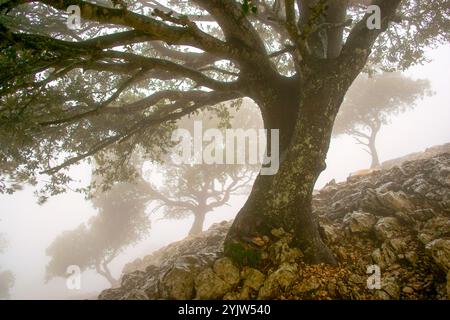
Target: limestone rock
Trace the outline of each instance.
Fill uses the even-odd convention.
[[[424,209],[418,209],[410,213],[409,216],[410,216],[415,220],[423,222],[429,221],[431,219],[436,216],[436,215],[435,211],[431,208],[426,208]]]
[[[293,264],[286,264],[281,265],[279,269],[269,275],[265,281],[259,292],[258,299],[268,299],[272,298],[281,292],[287,290],[297,277],[297,266]]]
[[[402,292],[406,294],[410,294],[414,293],[414,289],[410,287],[406,286],[407,287],[403,287]]]
[[[393,217],[381,217],[375,225],[374,230],[375,228],[375,234],[380,241],[384,241],[395,237],[400,237],[402,234],[402,227],[399,222],[397,218]]]
[[[271,244],[268,249],[268,256],[271,262],[279,265],[284,263],[293,262],[297,259],[302,255],[301,251],[297,248],[291,248],[290,244],[292,240],[292,235],[285,233],[287,234],[283,234],[283,237]]]
[[[399,299],[400,295],[400,287],[396,282],[396,281],[393,277],[390,277],[382,279],[381,285],[381,289],[377,290],[376,290],[374,295],[376,299],[383,300],[395,299]]]
[[[379,201],[386,207],[391,208],[391,210],[395,212],[396,211],[409,212],[415,209],[414,205],[412,203],[409,199],[409,198],[404,192],[400,191],[399,192],[387,191],[389,192],[381,193],[378,197]]]
[[[130,290],[134,288],[144,279],[145,275],[145,273],[141,271],[137,271],[127,274],[122,278],[121,285],[124,289],[126,289]]]
[[[400,288],[395,279],[393,278],[388,278],[383,280],[382,281],[381,290],[382,290],[388,294],[391,299],[399,299],[400,295]]]
[[[194,280],[192,272],[189,268],[179,267],[175,267],[166,274],[162,283],[168,299],[174,299],[181,300],[192,299],[194,294]]]
[[[244,278],[244,284],[243,282],[244,287],[248,287],[256,291],[260,289],[260,288],[264,282],[265,278],[264,274],[258,270],[250,267],[244,267],[242,271],[241,272],[241,276],[243,280]]]
[[[399,254],[403,254],[408,248],[408,246],[410,242],[410,238],[406,237],[401,237],[403,238],[393,238],[388,240],[389,245],[397,255]]]
[[[229,285],[218,276],[211,268],[207,268],[198,274],[195,279],[196,299],[218,299],[222,298],[229,289]]]
[[[376,217],[369,213],[363,212],[353,212],[346,215],[343,220],[344,224],[348,226],[349,230],[353,233],[368,233],[372,230],[374,226],[377,221]]]
[[[321,224],[322,232],[325,239],[328,243],[336,243],[341,236],[340,231],[338,228],[328,224]]]
[[[214,272],[226,283],[231,287],[232,287],[238,284],[240,280],[240,272],[239,270],[229,258],[224,257],[219,259],[215,261],[213,268]]]
[[[450,219],[446,217],[438,216],[427,221],[423,227],[419,236],[419,240],[425,245],[433,240],[444,237],[450,234]]]
[[[301,295],[310,291],[317,290],[320,286],[320,279],[317,279],[319,278],[312,276],[314,277],[309,277],[305,279],[302,279],[302,281],[294,287],[292,291],[296,294]]]
[[[437,239],[427,244],[426,249],[432,257],[435,262],[444,272],[448,272],[450,269],[450,240]]]
[[[223,300],[240,300],[241,298],[239,293],[235,292],[230,292],[226,293],[223,297]]]
[[[390,265],[391,265],[396,262],[397,258],[397,256],[395,252],[386,241],[385,243],[383,243],[381,247],[376,249],[372,252],[372,258],[373,262],[383,269]]]

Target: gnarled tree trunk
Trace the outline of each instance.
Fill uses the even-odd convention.
[[[225,253],[241,263],[257,264],[261,251],[251,240],[257,236],[266,235],[270,237],[272,229],[282,227],[285,231],[293,231],[297,245],[303,252],[307,260],[312,263],[323,262],[334,264],[335,260],[332,254],[320,237],[317,220],[312,213],[311,203],[313,188],[318,177],[325,167],[325,160],[329,145],[334,121],[345,94],[353,81],[361,71],[366,63],[378,35],[387,28],[401,0],[377,1],[380,8],[382,19],[380,29],[368,29],[367,24],[368,14],[353,27],[344,44],[342,29],[326,32],[319,28],[309,35],[307,46],[310,52],[305,55],[305,44],[292,25],[292,21],[295,11],[290,11],[291,24],[286,25],[298,45],[293,55],[298,67],[297,77],[288,80],[282,77],[269,78],[270,69],[263,70],[257,63],[251,67],[251,72],[242,71],[242,81],[250,88],[246,94],[257,102],[261,110],[266,129],[280,129],[280,170],[275,176],[258,176],[248,200],[238,214],[225,241]],[[346,1],[335,1],[321,22],[343,22],[346,8]],[[300,22],[302,31],[307,26],[309,13],[308,6],[303,6],[303,17]]]
[[[380,166],[380,163],[377,151],[375,144],[375,138],[373,141],[371,140],[368,145],[370,151],[371,159],[372,157],[370,169],[376,168]]]
[[[380,126],[379,124],[372,127],[371,128],[371,133],[369,138],[368,145],[367,145],[369,149],[371,157],[371,169],[376,168],[380,166],[380,163],[377,150],[376,147],[376,139]]]
[[[325,160],[329,145],[334,120],[345,93],[352,80],[352,76],[346,80],[336,81],[334,77],[324,72],[317,75],[309,80],[307,85],[301,90],[286,92],[280,91],[273,94],[273,98],[261,107],[266,128],[280,128],[280,171],[274,176],[258,176],[248,200],[235,219],[225,243],[225,252],[241,263],[255,265],[258,261],[259,249],[251,243],[251,239],[257,236],[266,235],[270,237],[272,229],[281,227],[286,231],[294,233],[296,245],[302,250],[307,260],[312,263],[324,262],[334,264],[335,260],[331,252],[321,239],[316,218],[313,214],[311,204],[313,189],[319,175],[326,167]],[[294,92],[301,92],[296,97]]]
[[[196,235],[202,232],[203,230],[204,218],[205,220],[206,211],[202,209],[200,209],[194,212],[194,221],[191,228],[189,232],[189,235]]]

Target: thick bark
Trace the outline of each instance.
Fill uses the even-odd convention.
[[[335,264],[335,260],[331,252],[323,242],[319,233],[318,222],[312,212],[311,204],[313,188],[319,175],[325,168],[325,160],[329,145],[334,120],[345,93],[349,85],[349,81],[340,82],[325,74],[318,74],[308,81],[308,85],[297,98],[291,93],[287,95],[283,93],[274,94],[268,104],[262,106],[264,120],[266,128],[280,129],[280,170],[275,176],[258,176],[248,200],[237,216],[232,226],[225,242],[225,252],[240,263],[247,264],[257,264],[259,260],[259,250],[251,241],[253,237],[265,235],[271,237],[271,230],[280,227],[289,232],[293,232],[295,239],[295,243],[303,252],[307,261],[314,263],[326,263]],[[288,117],[279,118],[282,114],[290,113]]]
[[[348,0],[343,0],[339,1],[332,1],[328,2],[328,6],[326,14],[327,16],[327,23],[336,24],[336,26],[327,29],[327,58],[334,58],[338,57],[341,51],[343,42],[343,34],[344,26],[342,25],[346,18],[347,11],[346,9],[348,5]]]
[[[311,208],[312,192],[318,176],[325,167],[325,160],[329,145],[334,120],[347,90],[366,63],[373,45],[379,34],[387,28],[401,0],[380,0],[375,2],[380,8],[383,17],[381,29],[371,30],[367,28],[368,13],[354,26],[341,49],[339,42],[342,38],[342,28],[330,30],[325,37],[323,30],[319,29],[309,36],[308,43],[311,53],[303,50],[304,45],[302,41],[295,41],[302,56],[294,56],[299,65],[297,82],[293,81],[294,85],[259,75],[252,70],[252,75],[242,79],[251,88],[247,94],[259,104],[266,129],[280,129],[280,171],[274,176],[258,176],[248,200],[238,214],[225,241],[225,253],[240,263],[249,264],[258,264],[262,251],[251,241],[254,237],[264,235],[271,237],[271,229],[280,228],[293,232],[296,244],[303,252],[306,259],[313,263],[324,262],[334,264],[335,260],[332,254],[323,242],[318,231],[318,224]],[[317,1],[301,0],[303,15],[300,24],[301,31],[308,23],[308,6],[303,5]],[[341,23],[345,15],[343,6],[337,6],[338,11],[330,17],[330,21]],[[296,31],[292,30],[289,34],[296,40],[300,40]],[[243,68],[242,74],[248,74]]]
[[[194,221],[191,228],[189,232],[189,235],[196,235],[202,232],[203,230],[203,226],[206,213],[206,211],[204,210],[197,210],[194,214]]]

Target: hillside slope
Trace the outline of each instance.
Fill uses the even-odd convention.
[[[106,290],[100,294],[99,299],[335,299],[450,299],[450,152],[401,163],[402,164],[364,176],[351,178],[346,182],[329,184],[315,195],[313,205],[318,218],[323,236],[339,261],[338,266],[316,265],[312,266],[304,264],[301,251],[288,247],[293,236],[283,230],[272,230],[272,238],[255,238],[264,250],[262,268],[258,269],[234,265],[228,258],[223,257],[222,244],[231,222],[224,222],[214,225],[207,231],[196,237],[190,237],[161,249],[145,258],[136,260],[125,267],[120,287]],[[368,268],[371,264],[379,266],[381,271],[381,289],[368,289]]]

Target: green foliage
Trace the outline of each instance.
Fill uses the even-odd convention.
[[[101,36],[109,36],[134,27],[83,19],[83,29],[71,30],[66,27],[66,11],[35,1],[16,6],[9,2],[2,5],[0,15],[0,148],[0,193],[13,193],[26,183],[35,185],[40,181],[49,181],[40,189],[39,200],[44,201],[49,197],[66,191],[71,181],[66,168],[84,161],[91,161],[94,155],[107,149],[116,156],[99,161],[98,174],[104,175],[104,189],[108,189],[117,181],[129,181],[137,176],[127,164],[132,154],[143,151],[147,160],[160,161],[171,148],[170,135],[177,120],[185,115],[174,116],[174,112],[197,104],[215,110],[218,117],[224,121],[219,123],[220,128],[228,126],[228,106],[220,103],[229,99],[207,104],[189,99],[178,101],[159,100],[144,105],[146,96],[168,90],[178,91],[182,97],[188,91],[211,92],[193,79],[165,70],[143,70],[140,64],[132,63],[120,59],[101,56],[107,51],[125,52],[141,57],[152,57],[186,66],[221,83],[231,82],[241,77],[243,86],[252,81],[259,84],[258,61],[251,61],[252,68],[233,59],[213,59],[204,65],[198,64],[202,55],[191,47],[173,44],[174,38],[162,39],[164,50],[159,50],[152,41],[139,41],[101,50],[93,46],[72,45]],[[404,69],[426,60],[425,50],[449,41],[449,8],[446,0],[427,1],[412,0],[402,2],[397,19],[378,39],[372,51],[366,71],[391,70]],[[283,17],[284,10],[278,1],[262,1],[240,0],[233,3],[242,22],[249,21],[257,33],[253,39],[238,39],[242,34],[226,35],[220,23],[197,23],[197,27],[211,37],[243,48],[261,40],[274,67],[280,74],[294,80],[309,69],[300,70],[294,60],[299,51],[289,37]],[[170,9],[187,17],[208,15],[207,11],[188,1],[171,0],[166,3]],[[344,28],[344,42],[351,29],[365,13],[365,6],[349,4],[346,17],[352,18],[352,23]],[[125,9],[151,17],[151,4],[133,0],[128,2]],[[135,105],[140,102],[144,104],[135,112],[113,112],[125,106]],[[324,19],[323,11],[313,7],[313,14],[319,22]],[[119,88],[135,76],[140,79],[119,92]],[[94,2],[109,8],[113,8],[113,2],[104,0]],[[187,63],[178,54],[186,54],[196,56]],[[170,115],[172,119],[150,122],[154,118],[159,119]],[[280,15],[276,18],[268,14],[269,9]],[[165,54],[166,50],[176,52],[175,56]],[[312,56],[308,61],[321,61]],[[177,22],[158,21],[170,25]],[[267,83],[265,88],[270,89],[272,83]]]
[[[257,7],[252,0],[243,0],[241,7],[242,7],[242,11],[244,15],[248,15],[251,11],[251,13],[256,14],[258,9],[257,8]]]
[[[414,65],[421,64],[427,61],[426,51],[433,48],[450,41],[450,8],[447,0],[424,1],[418,0],[401,1],[394,23],[390,24],[389,28],[379,35],[373,47],[365,69],[367,73],[384,71],[391,72],[405,70]],[[351,25],[345,29],[345,35],[347,36],[349,32],[366,12],[366,6],[356,4],[348,8],[347,15],[352,21]]]
[[[251,266],[256,267],[261,261],[261,251],[252,247],[248,245],[237,242],[233,242],[229,243],[225,243],[224,253],[229,257],[240,266]]]

